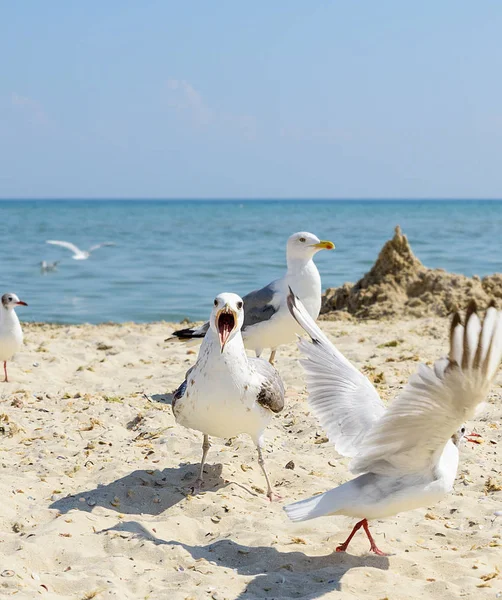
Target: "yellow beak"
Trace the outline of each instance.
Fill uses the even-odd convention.
[[[313,245],[314,248],[330,250],[334,250],[335,246],[331,241],[321,241],[318,243]]]

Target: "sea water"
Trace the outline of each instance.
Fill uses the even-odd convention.
[[[467,275],[484,275],[502,271],[502,201],[393,201],[371,200],[323,201],[307,200],[210,201],[88,200],[68,201],[34,200],[0,201],[0,292],[13,291],[30,306],[19,310],[22,320],[63,323],[104,322],[204,319],[209,315],[215,295],[226,290],[243,295],[281,276],[285,270],[285,247],[288,236],[297,231],[311,231],[321,239],[334,241],[336,248],[333,252],[322,251],[316,257],[324,288],[356,281],[369,270],[384,242],[393,236],[395,226],[399,224],[407,236],[416,255],[425,265]],[[96,250],[87,261],[74,261],[69,250],[44,243],[50,239],[71,241],[84,250],[99,242],[111,241],[117,245]],[[39,264],[41,260],[61,261],[56,272],[41,274]]]

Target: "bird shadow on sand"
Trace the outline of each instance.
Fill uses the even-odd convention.
[[[361,556],[332,552],[322,556],[310,556],[298,550],[283,552],[272,546],[243,546],[229,539],[219,540],[203,546],[193,546],[174,540],[162,540],[135,521],[117,523],[114,527],[97,532],[99,534],[111,531],[132,533],[136,537],[157,545],[175,546],[183,548],[195,560],[204,559],[223,568],[230,569],[239,574],[247,577],[254,576],[243,591],[232,600],[244,600],[252,598],[276,599],[285,598],[298,598],[309,600],[322,597],[330,592],[342,590],[341,579],[352,568],[372,568],[385,571],[389,569],[389,558],[370,554]]]
[[[190,488],[197,476],[199,464],[186,463],[174,468],[154,471],[138,470],[105,485],[99,485],[95,488],[80,491],[72,495],[59,499],[51,504],[50,508],[55,509],[64,514],[74,509],[89,512],[98,506],[124,514],[142,514],[159,515],[184,499],[190,492]],[[205,482],[203,493],[214,492],[232,483],[221,478],[222,464],[213,465],[204,466]]]

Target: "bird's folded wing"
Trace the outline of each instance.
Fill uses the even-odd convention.
[[[421,364],[402,391],[383,416],[374,426],[365,438],[360,452],[351,463],[350,468],[355,473],[371,472],[385,474],[423,472],[431,468],[449,439],[465,421],[473,418],[479,405],[484,401],[501,360],[502,352],[502,314],[492,307],[488,309],[482,326],[476,311],[472,307],[468,310],[465,329],[457,314],[453,319],[451,333],[449,357],[436,362],[433,369]]]
[[[256,372],[262,377],[261,387],[257,397],[257,402],[265,408],[269,409],[275,413],[282,411],[284,404],[284,400],[285,392],[282,380],[277,370],[268,362],[260,358],[249,358],[250,365],[255,368]]]
[[[272,283],[258,290],[253,291],[243,297],[244,306],[244,321],[242,331],[249,327],[268,320],[273,317],[278,310],[280,305],[277,292],[277,281]]]
[[[73,244],[69,242],[52,240],[47,240],[46,243],[54,245],[57,245],[68,249],[73,252],[73,253],[78,254],[82,252],[78,247]]]
[[[299,299],[290,292],[288,299],[288,308],[293,316],[311,338],[311,342],[302,339],[297,343],[301,353],[304,358],[300,361],[306,372],[309,405],[339,454],[352,457],[358,453],[364,438],[373,425],[385,413],[385,407],[377,392],[369,380],[350,363],[333,345],[310,316]]]

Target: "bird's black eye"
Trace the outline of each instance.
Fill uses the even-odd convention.
[[[218,305],[218,301],[216,298],[214,301],[214,306],[217,306]]]
[[[464,434],[466,429],[464,428],[466,427],[462,427],[460,431],[461,431],[462,434]]]
[[[243,305],[243,303],[244,302],[241,301],[237,302],[237,307],[238,309],[242,309]]]
[[[8,297],[8,301],[12,301],[14,299],[12,297]]]
[[[300,236],[299,241],[303,243],[306,242],[306,238],[305,237],[301,237]]]

